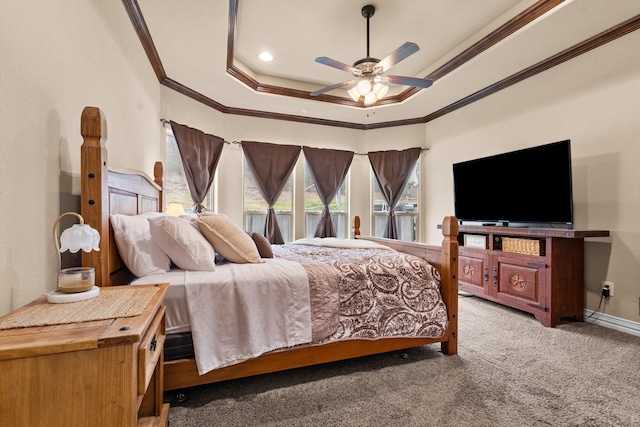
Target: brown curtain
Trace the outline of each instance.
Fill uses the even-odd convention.
[[[181,158],[189,190],[194,204],[193,208],[195,212],[201,212],[204,208],[202,203],[213,181],[224,143],[223,139],[219,137],[207,134],[199,130],[183,125],[171,121],[170,123],[174,134]]]
[[[421,148],[412,148],[401,151],[391,150],[392,151],[369,152],[368,155],[373,171],[390,210],[383,238],[398,239],[398,235],[394,209],[401,196],[403,190],[409,178],[411,173],[415,167],[419,156],[421,152]]]
[[[287,180],[292,172],[301,150],[299,146],[284,145],[247,141],[242,141],[242,148],[249,167],[257,182],[259,191],[269,206],[265,223],[264,236],[273,244],[280,244],[284,243],[273,206],[278,199]]]
[[[315,233],[315,237],[336,237],[335,227],[333,226],[329,207],[328,205],[336,195],[346,176],[353,158],[354,153],[348,151],[302,147],[310,173],[324,207],[322,213],[321,219]]]

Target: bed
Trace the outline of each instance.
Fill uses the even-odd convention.
[[[164,388],[169,390],[290,369],[414,347],[429,344],[440,343],[442,353],[448,355],[457,354],[457,340],[458,282],[457,278],[458,224],[455,217],[445,217],[442,224],[443,241],[441,246],[437,246],[360,236],[359,220],[356,216],[353,231],[355,241],[368,242],[373,245],[382,245],[395,251],[425,260],[434,268],[439,276],[439,289],[446,319],[435,336],[404,336],[372,339],[354,334],[348,339],[320,339],[309,343],[282,348],[236,363],[210,370],[203,374],[199,371],[195,356],[171,357],[164,364]],[[163,207],[162,180],[162,164],[157,161],[154,167],[154,179],[140,172],[117,169],[107,165],[106,138],[106,120],[99,108],[87,107],[82,111],[81,126],[83,141],[81,149],[81,213],[87,223],[97,229],[102,237],[99,250],[83,254],[83,265],[96,267],[96,285],[107,286],[130,284],[138,278],[125,266],[118,251],[110,219],[112,214],[136,216],[145,213],[161,212]],[[180,342],[189,333],[177,332],[174,338],[170,333],[166,342]],[[301,253],[288,253],[291,260],[305,255]],[[301,252],[311,252],[308,246],[299,246]],[[322,256],[326,256],[326,247],[312,252],[323,252]],[[422,265],[414,260],[415,264],[424,269]],[[274,248],[274,252],[278,252],[281,248]]]

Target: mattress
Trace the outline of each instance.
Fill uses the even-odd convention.
[[[165,283],[169,283],[170,285],[165,298],[166,312],[166,330],[167,334],[187,332],[191,331],[190,324],[190,319],[188,311],[185,290],[186,270],[175,269],[166,273],[156,274],[138,278],[130,284],[135,285]],[[207,272],[189,272],[189,274],[210,274]]]

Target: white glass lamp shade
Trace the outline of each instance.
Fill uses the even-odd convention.
[[[382,98],[387,94],[388,90],[388,86],[385,85],[379,82],[374,85],[373,90],[373,91],[376,95],[376,97],[378,100]]]
[[[178,202],[169,202],[168,207],[167,205],[166,213],[171,216],[178,216],[186,214],[183,206],[182,203]]]
[[[77,252],[81,249],[85,252],[91,252],[92,250],[99,251],[100,236],[98,231],[86,224],[74,224],[73,226],[64,230],[60,237],[60,248],[59,250],[61,253],[67,250],[73,253]]]
[[[363,79],[358,82],[356,86],[357,90],[360,94],[360,95],[365,96],[370,93],[371,89],[371,83],[369,80]]]
[[[361,95],[360,94],[358,91],[358,90],[357,86],[354,86],[354,87],[347,91],[347,92],[354,102],[358,102],[359,99]]]
[[[374,104],[377,100],[376,94],[372,91],[364,97],[364,105],[366,106],[370,106]]]

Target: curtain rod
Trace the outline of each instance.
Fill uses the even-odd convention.
[[[237,141],[228,141],[223,139],[224,144],[234,144],[241,145],[241,142]],[[170,120],[165,119],[161,118],[160,120],[164,128],[166,125],[170,124]],[[354,153],[355,156],[366,156],[369,154],[367,153]],[[421,148],[421,152],[429,151],[429,148]]]
[[[170,120],[165,119],[161,118],[160,120],[163,126],[164,127],[166,127],[168,125],[170,125]],[[237,141],[228,141],[223,139],[223,142],[226,144],[234,144],[241,145],[241,142]]]

